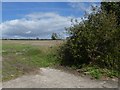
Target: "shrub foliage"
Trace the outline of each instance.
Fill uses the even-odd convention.
[[[88,16],[81,21],[83,22],[77,22],[79,21],[75,20],[75,23],[70,27],[66,29],[69,34],[69,38],[68,39],[63,46],[60,47],[59,53],[62,65],[74,66],[78,68],[80,68],[85,65],[96,65],[102,68],[106,68],[113,69],[113,68],[118,70],[118,66],[120,63],[117,61],[120,60],[120,54],[119,50],[120,42],[119,38],[120,36],[120,29],[117,23],[117,21],[116,17],[114,13],[106,13],[106,11],[102,11],[100,10],[96,12],[94,9],[93,12],[91,14],[87,15]]]

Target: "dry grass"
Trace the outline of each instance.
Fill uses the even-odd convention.
[[[31,45],[44,46],[53,46],[58,45],[63,43],[63,40],[2,40],[2,44],[4,45],[5,44],[24,44],[22,45],[27,44]]]

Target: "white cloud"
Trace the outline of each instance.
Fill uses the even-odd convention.
[[[95,6],[100,7],[100,4],[98,4],[94,2],[89,3],[87,2],[73,2],[68,4],[73,8],[78,11],[83,11],[89,13],[93,12],[92,11],[91,6],[97,7]]]
[[[56,13],[32,13],[27,15],[23,18],[9,21],[6,21],[1,24],[0,23],[0,27],[2,27],[2,36],[6,38],[33,38],[39,37],[42,38],[50,38],[52,33],[55,32],[60,34],[64,34],[62,33],[66,30],[63,28],[68,27],[71,25],[71,21],[70,23],[71,18],[75,18],[73,17],[71,17],[67,16],[69,17],[62,16]],[[82,19],[78,18],[76,19],[80,20]]]

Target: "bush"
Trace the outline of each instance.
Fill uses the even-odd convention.
[[[86,19],[85,19],[81,22],[79,24],[77,20],[74,20],[77,22],[70,27],[66,29],[70,35],[69,39],[66,42],[60,49],[59,51],[61,62],[62,65],[75,66],[77,67],[75,68],[80,68],[85,65],[96,65],[102,68],[106,68],[113,69],[113,68],[118,70],[118,66],[120,63],[117,61],[120,60],[119,54],[120,55],[119,49],[120,43],[119,37],[120,33],[120,29],[118,25],[116,24],[117,22],[115,14],[113,13],[108,14],[104,11],[99,11],[97,12],[93,11],[93,13],[89,14]]]

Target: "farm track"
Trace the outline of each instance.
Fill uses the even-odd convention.
[[[59,70],[50,68],[40,68],[39,72],[37,74],[31,75],[25,75],[16,79],[6,82],[3,83],[3,88],[115,88],[119,87],[117,85],[117,81],[107,81],[93,80],[89,79],[91,78],[85,77],[77,76],[73,74],[64,72],[64,71]]]

